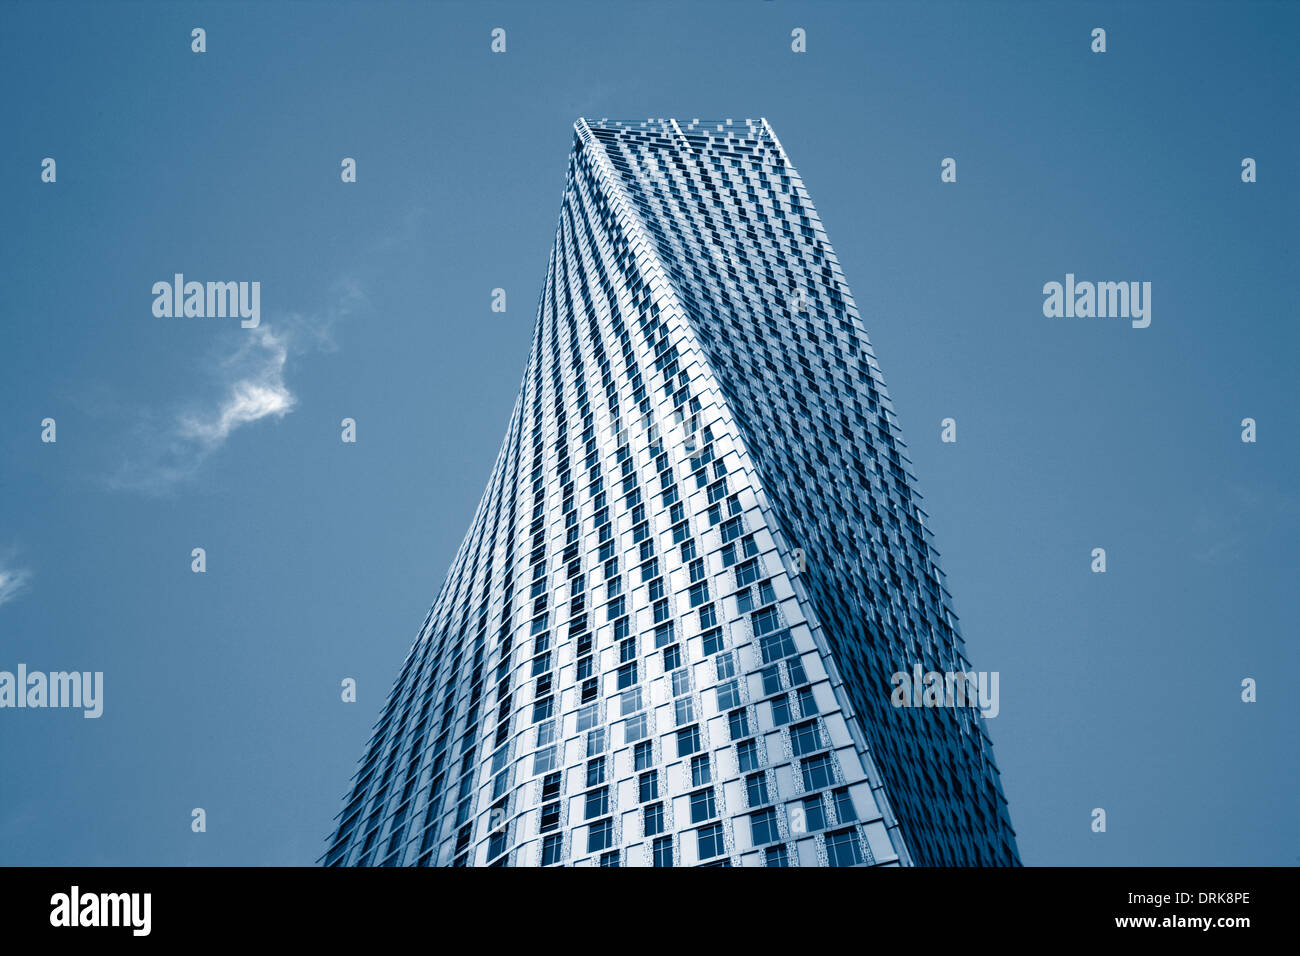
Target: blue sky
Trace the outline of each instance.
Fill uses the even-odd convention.
[[[805,4],[742,1],[676,4],[5,4],[0,40],[0,249],[5,293],[0,342],[0,669],[104,671],[104,717],[54,710],[0,710],[0,864],[307,864],[317,857],[372,724],[478,502],[518,389],[576,117],[767,117],[808,186],[861,310],[900,418],[975,668],[1000,671],[1001,711],[991,727],[1023,859],[1030,864],[1294,864],[1298,858],[1294,594],[1299,526],[1296,375],[1297,76],[1289,43],[1300,25],[1296,4]],[[191,279],[260,281],[262,327],[243,330],[236,319],[155,319],[151,286],[179,271]],[[1065,277],[1153,283],[1152,324],[1043,317],[1041,287]],[[957,159],[958,183],[939,183],[940,159]],[[489,53],[490,29],[507,29],[507,54]],[[957,443],[939,442],[940,419],[957,418]],[[1093,547],[1107,549],[1107,574],[1088,571]],[[340,183],[342,157],[357,159],[358,182]],[[508,312],[489,311],[492,288],[508,289]],[[340,702],[342,678],[358,680],[359,702]],[[1242,678],[1258,680],[1258,703],[1240,702]],[[207,53],[190,52],[192,27],[207,29]],[[1107,29],[1107,53],[1088,50],[1094,26]],[[192,548],[206,548],[208,572],[190,573]],[[339,441],[342,418],[357,420],[357,444]],[[808,53],[790,52],[792,28],[807,30]],[[1245,156],[1258,160],[1258,183],[1240,182]],[[190,832],[193,807],[207,810],[208,833]],[[1092,808],[1107,809],[1107,833],[1090,832]],[[57,183],[40,182],[42,158],[57,160]],[[1258,442],[1239,441],[1245,416],[1258,421]],[[40,442],[43,418],[57,420],[57,443]]]

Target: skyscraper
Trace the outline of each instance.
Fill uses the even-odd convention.
[[[893,707],[895,673],[970,673],[885,388],[852,297],[803,183],[767,122],[579,122],[528,362],[503,444],[473,522],[393,687],[323,860],[328,865],[711,865],[1016,864],[1017,849],[983,717],[971,706]]]

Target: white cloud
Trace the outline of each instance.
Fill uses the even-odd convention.
[[[337,348],[333,334],[340,323],[370,308],[363,278],[344,276],[331,284],[327,306],[311,313],[280,312],[254,329],[237,331],[240,344],[234,351],[211,364],[208,373],[214,381],[208,397],[163,412],[149,407],[136,408],[129,439],[123,443],[117,468],[105,479],[109,488],[164,495],[198,474],[205,461],[225,445],[240,428],[268,419],[279,420],[291,413],[299,403],[285,380],[289,361],[311,352],[331,352]],[[395,241],[386,235],[383,242]]]
[[[17,598],[27,589],[31,579],[31,573],[27,569],[11,567],[0,567],[0,606],[5,604]]]
[[[276,336],[267,325],[252,330],[244,345],[223,364],[228,384],[224,398],[215,412],[182,415],[177,421],[177,433],[180,438],[192,440],[209,450],[221,445],[235,429],[267,417],[282,418],[295,408],[296,400],[285,384],[284,371],[288,355],[285,338]]]
[[[195,404],[161,417],[145,411],[133,430],[132,454],[107,481],[110,488],[163,495],[179,483],[194,476],[208,457],[222,447],[236,430],[267,418],[281,419],[294,410],[298,401],[284,380],[292,341],[289,331],[274,331],[266,321],[260,327],[238,333],[241,345],[217,363],[212,373],[216,383],[216,397],[205,404]]]

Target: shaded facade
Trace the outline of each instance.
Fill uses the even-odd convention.
[[[325,865],[1015,865],[1017,849],[984,721],[971,707],[894,708],[890,678],[897,671],[971,671],[877,364],[845,280],[804,186],[767,122],[579,122],[525,374],[502,447],[469,531],[391,691],[323,859]]]

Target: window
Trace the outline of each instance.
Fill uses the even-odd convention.
[[[824,829],[827,823],[824,805],[820,794],[812,797],[806,798],[802,801],[803,820],[805,828],[803,832],[809,832]]]
[[[670,672],[677,670],[681,665],[681,658],[680,645],[675,644],[666,648],[663,655],[664,659],[664,672]]]
[[[625,721],[625,733],[624,735],[625,743],[631,743],[635,741],[640,740],[646,736],[648,732],[647,725],[647,718],[645,713],[639,713]]]
[[[653,866],[658,867],[673,867],[673,859],[672,840],[671,836],[663,836],[655,839],[653,846]]]
[[[624,691],[620,697],[620,715],[625,717],[630,715],[642,708],[642,693],[640,687],[633,687]]]
[[[833,775],[831,761],[829,755],[824,754],[817,757],[804,759],[801,766],[804,788],[808,791],[816,790],[829,786],[833,781]]]
[[[732,741],[745,737],[749,735],[749,727],[747,717],[747,712],[742,708],[731,712],[728,716],[729,726]]]
[[[715,659],[716,676],[719,681],[726,680],[735,676],[736,671],[734,654],[728,653],[729,654],[718,655]]]
[[[557,772],[547,774],[543,781],[542,794],[542,800],[552,800],[560,794],[561,773]]]
[[[826,839],[826,847],[830,867],[835,867],[860,865],[863,860],[857,837],[854,831],[850,829],[827,834]]]
[[[605,779],[605,757],[601,756],[588,761],[587,766],[587,786],[590,787],[604,783]]]
[[[728,710],[737,706],[741,703],[741,699],[738,682],[733,679],[717,687],[718,710]]]
[[[737,753],[739,769],[743,773],[759,769],[759,760],[757,746],[755,740],[748,740],[737,745]]]
[[[834,791],[833,796],[837,820],[841,824],[856,820],[857,816],[848,788],[844,787]]]
[[[585,819],[590,820],[594,818],[607,815],[609,811],[609,792],[608,787],[602,787],[596,790],[590,791],[585,795]]]
[[[772,711],[773,723],[778,726],[788,723],[791,719],[791,713],[788,696],[784,694],[770,700]]]
[[[618,851],[612,851],[602,854],[599,866],[606,867],[618,868],[620,865],[620,857]]]
[[[772,694],[782,689],[782,685],[778,666],[774,665],[763,669],[760,673],[763,685],[763,692],[766,694]]]
[[[683,757],[695,753],[700,749],[701,744],[698,724],[677,730],[677,757]]]
[[[591,729],[597,723],[598,711],[598,704],[594,703],[579,710],[577,717],[577,730],[580,732]]]
[[[707,601],[709,597],[708,585],[707,581],[703,581],[691,586],[689,590],[689,599],[691,608],[696,607]]]
[[[690,682],[690,671],[686,668],[680,668],[672,673],[672,692],[674,697],[682,695],[689,692],[691,687]]]
[[[712,604],[708,604],[701,608],[699,613],[700,621],[700,626],[702,630],[717,626],[716,606]]]
[[[553,712],[553,697],[549,696],[535,702],[533,712],[533,723],[550,718]]]
[[[773,808],[768,808],[750,816],[751,831],[753,844],[758,845],[775,841],[780,839],[776,813]]]
[[[691,794],[690,798],[691,814],[691,823],[699,823],[716,816],[716,803],[713,789],[711,787]]]
[[[561,805],[559,801],[543,804],[540,825],[540,831],[544,832],[558,828],[559,822]]]
[[[794,725],[791,729],[791,743],[793,751],[796,756],[804,756],[813,752],[820,748],[820,739],[817,728],[816,720]]]
[[[768,634],[780,628],[779,616],[774,607],[769,607],[752,615],[751,619],[754,632],[756,636]],[[777,658],[764,656],[765,664]]]
[[[554,769],[555,765],[556,751],[556,747],[552,745],[537,751],[534,758],[533,773],[535,775],[547,772]]]
[[[665,827],[664,818],[664,809],[662,803],[654,803],[644,808],[644,836],[649,837],[662,833]]]
[[[562,839],[562,834],[549,835],[544,839],[541,865],[545,866],[555,864],[561,859]]]
[[[701,754],[692,758],[691,766],[692,782],[692,786],[700,786],[711,782],[711,768],[707,754]]]
[[[592,824],[588,830],[588,839],[587,852],[589,853],[601,851],[611,846],[613,841],[613,822],[610,817]]]
[[[645,769],[653,763],[653,743],[648,741],[636,745],[634,749],[634,769],[638,771]]]
[[[652,769],[641,773],[639,777],[639,802],[645,802],[651,800],[657,799],[658,795],[657,774],[657,770]]]
[[[806,717],[819,713],[819,711],[813,691],[811,687],[805,687],[798,690],[799,703],[801,714]]]
[[[592,757],[597,755],[605,749],[605,727],[599,727],[592,730],[588,733],[587,744],[587,756]]]
[[[752,582],[758,578],[760,571],[757,559],[749,559],[735,566],[735,570],[737,587],[742,587]]]
[[[699,859],[704,860],[721,855],[725,852],[722,823],[715,823],[702,828],[698,832],[698,841]]]
[[[768,867],[789,867],[787,852],[784,844],[776,846],[770,847],[766,850],[765,861]]]

